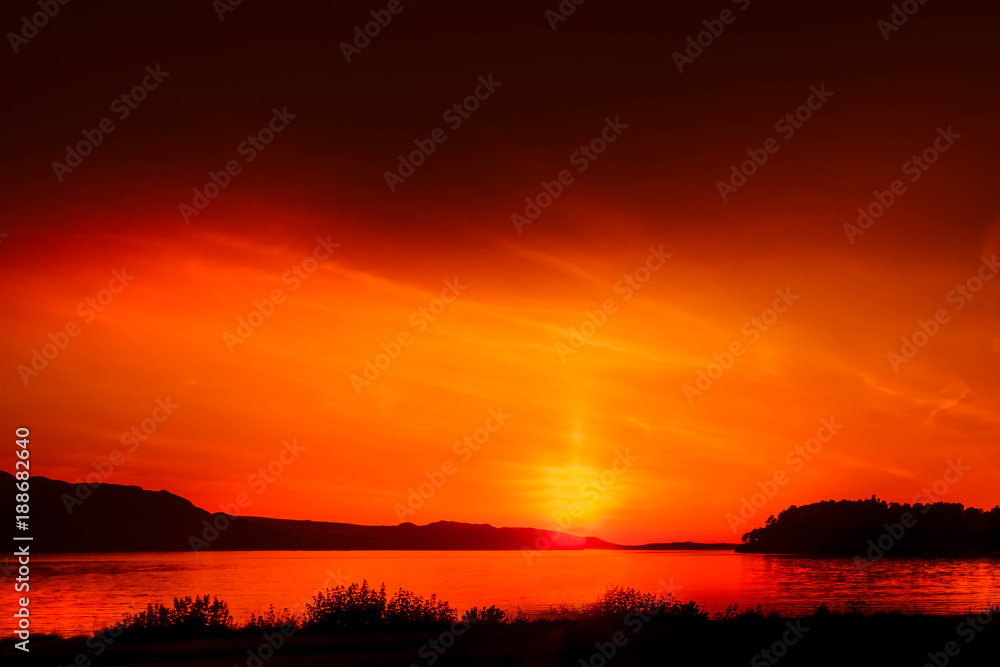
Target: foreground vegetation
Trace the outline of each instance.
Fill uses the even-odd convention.
[[[559,609],[530,617],[519,610],[512,613],[490,606],[458,611],[435,596],[426,598],[402,589],[391,595],[364,582],[318,593],[302,615],[271,609],[237,624],[225,602],[207,597],[175,599],[171,605],[153,605],[88,638],[33,637],[30,661],[36,664],[88,667],[92,665],[206,665],[260,667],[311,665],[571,665],[575,667],[654,664],[745,665],[865,665],[993,665],[1000,650],[1000,623],[992,624],[999,607],[963,616],[871,614],[862,600],[847,600],[832,611],[824,605],[809,615],[790,619],[758,608],[729,607],[709,614],[695,603],[624,588],[611,588],[595,602],[573,609]],[[10,640],[0,643],[0,656],[30,657],[14,651]]]
[[[208,596],[198,597],[174,598],[172,605],[150,604],[145,611],[127,615],[105,632],[114,631],[116,637],[147,638],[191,638],[279,630],[311,633],[427,627],[457,623],[464,625],[495,625],[560,620],[581,620],[624,615],[630,611],[667,616],[708,616],[695,602],[682,604],[671,596],[653,595],[626,588],[610,588],[596,601],[578,608],[554,609],[531,616],[520,610],[511,613],[493,606],[473,607],[460,613],[435,595],[426,598],[404,589],[388,596],[384,584],[377,590],[365,582],[341,586],[317,593],[302,615],[294,614],[288,610],[277,612],[273,606],[260,615],[252,614],[243,624],[235,622],[227,603]]]

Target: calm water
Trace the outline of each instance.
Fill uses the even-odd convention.
[[[337,574],[347,581],[385,582],[390,592],[402,586],[425,596],[436,593],[460,611],[484,604],[533,612],[561,605],[573,606],[596,598],[611,584],[656,592],[662,580],[675,586],[675,596],[684,601],[692,599],[711,611],[735,602],[743,606],[760,604],[784,612],[809,612],[824,602],[837,611],[848,598],[862,598],[874,609],[929,613],[964,612],[1000,601],[1000,561],[988,559],[940,559],[882,560],[860,573],[850,560],[737,554],[719,551],[697,552],[671,551],[625,552],[607,551],[547,552],[527,563],[521,552],[240,552],[216,553],[91,554],[31,557],[31,611],[35,631],[75,634],[105,627],[128,611],[139,611],[152,602],[169,603],[173,597],[208,593],[226,600],[238,621],[269,606],[301,610],[318,588],[335,585]],[[6,636],[13,631],[9,619],[14,597],[6,580],[0,602]]]

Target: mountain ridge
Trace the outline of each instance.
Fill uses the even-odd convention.
[[[618,545],[598,538],[529,527],[496,527],[490,524],[440,520],[422,526],[408,521],[395,525],[369,525],[308,520],[294,520],[210,512],[167,490],[154,491],[133,485],[97,484],[92,487],[38,476],[30,478],[30,514],[28,535],[32,536],[34,547],[41,553],[78,553],[282,550],[526,550],[530,551],[600,549],[733,549],[736,544],[660,543],[648,545]],[[15,479],[10,473],[0,471],[0,481],[13,491]],[[14,523],[13,504],[5,504],[3,511]]]

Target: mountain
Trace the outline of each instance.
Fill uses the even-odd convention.
[[[94,488],[41,477],[31,477],[29,530],[23,534],[33,536],[33,547],[40,553],[77,552],[122,552],[214,550],[484,550],[556,549],[561,550],[640,548],[617,545],[592,537],[580,537],[561,532],[524,528],[499,528],[488,525],[441,521],[422,526],[406,523],[393,526],[374,526],[214,514],[194,506],[190,501],[165,491],[152,492],[132,485],[98,484]],[[0,472],[0,486],[12,490],[5,497],[12,498],[14,479],[9,473]],[[13,503],[5,502],[2,511],[6,525],[14,524]],[[652,545],[648,548],[716,548],[683,543],[690,546]]]
[[[656,543],[651,543],[640,545],[620,545],[615,548],[629,550],[734,550],[738,545],[730,543],[699,543],[688,541],[682,542]]]

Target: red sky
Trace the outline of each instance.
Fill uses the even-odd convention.
[[[239,7],[220,22],[207,2],[155,10],[119,3],[109,10],[68,5],[6,64],[10,72],[0,251],[5,321],[0,340],[5,425],[33,429],[32,473],[75,482],[121,451],[105,481],[172,491],[211,511],[249,491],[252,515],[365,523],[397,523],[409,495],[443,466],[452,472],[406,519],[420,524],[442,519],[550,527],[626,542],[684,539],[730,541],[790,504],[871,496],[908,502],[960,460],[969,469],[940,498],[986,508],[996,505],[1000,279],[964,296],[956,291],[1000,253],[1000,213],[994,193],[998,142],[996,56],[989,34],[997,10],[928,2],[886,41],[876,25],[892,8],[868,3],[810,11],[791,4],[615,8],[587,2],[553,32],[539,7],[410,6],[348,64],[336,46],[375,7],[352,1],[334,10]],[[159,64],[169,75],[60,183],[50,164],[112,112],[109,104]],[[177,208],[231,159],[242,166],[229,185],[188,225]],[[440,126],[448,139],[392,192],[383,173]],[[736,19],[680,73],[671,55],[728,6]],[[565,169],[574,180],[521,234],[511,218]],[[721,198],[717,183],[773,136],[779,147],[736,192]],[[249,163],[238,146],[285,107],[295,118]],[[500,84],[456,130],[441,115],[491,75]],[[734,534],[727,517],[780,470],[788,479]],[[906,189],[862,235],[843,229],[898,179]],[[81,329],[36,376],[18,369],[71,321]],[[241,344],[224,336],[275,290],[283,291],[273,313]],[[121,438],[167,398],[178,407],[132,452]],[[744,352],[699,396],[684,389],[737,341]],[[815,85],[831,94],[790,137],[774,123],[807,102]],[[574,153],[601,133],[609,118],[628,126],[586,168]],[[350,380],[402,333],[409,344],[366,386]],[[889,360],[938,310],[944,323],[905,365]],[[826,419],[844,426],[807,461],[795,457]],[[121,270],[134,278],[90,319],[87,305]],[[303,280],[288,272],[314,254],[318,238],[340,245]],[[613,299],[587,343],[567,355],[571,332]],[[270,481],[257,476],[293,439],[303,450]],[[950,130],[926,171],[907,164]],[[620,280],[662,263],[632,295]],[[28,4],[4,9],[4,25],[16,27]],[[465,287],[450,304],[434,302],[453,281]],[[454,444],[499,425],[477,449]],[[782,292],[791,303],[774,321],[767,311]]]

